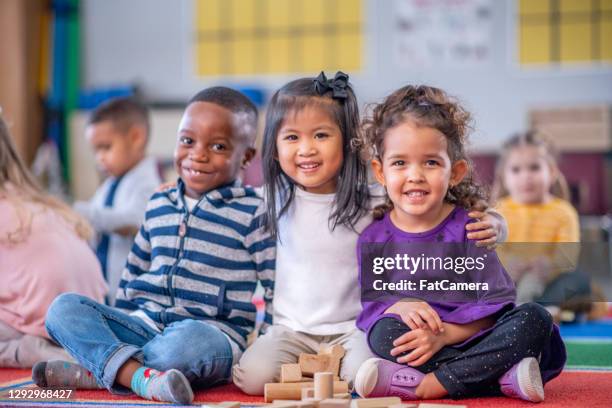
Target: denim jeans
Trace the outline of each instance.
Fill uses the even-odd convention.
[[[65,348],[81,365],[91,371],[99,383],[114,393],[129,393],[128,389],[115,383],[117,372],[130,358],[141,362],[144,366],[163,371],[173,368],[180,370],[194,387],[208,387],[228,381],[231,377],[232,351],[228,338],[218,328],[203,321],[188,319],[170,324],[158,333],[140,319],[80,295],[69,293],[58,296],[49,308],[46,319],[46,328],[51,337]]]

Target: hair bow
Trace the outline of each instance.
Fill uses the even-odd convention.
[[[332,97],[335,99],[346,99],[348,96],[347,88],[348,86],[348,75],[340,71],[336,73],[333,79],[328,80],[324,72],[322,71],[314,80],[314,84],[316,92],[320,95],[323,95],[327,92],[331,90],[332,92]]]

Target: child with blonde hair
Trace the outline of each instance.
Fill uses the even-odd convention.
[[[65,351],[51,341],[44,325],[45,314],[53,299],[64,292],[76,292],[99,301],[103,299],[107,289],[101,274],[99,263],[87,243],[92,231],[87,222],[61,201],[45,193],[36,181],[15,149],[7,124],[0,115],[0,273],[4,282],[0,289],[0,367],[30,367],[39,360],[69,357]]]
[[[511,225],[506,245],[502,248],[500,255],[508,267],[509,272],[517,284],[517,301],[521,303],[534,300],[545,305],[556,314],[562,305],[567,305],[575,311],[588,312],[591,306],[588,301],[591,294],[590,279],[583,273],[576,270],[579,253],[580,232],[577,212],[569,201],[569,191],[567,183],[557,164],[557,154],[552,142],[539,132],[533,130],[515,135],[505,142],[497,165],[493,194],[497,201],[497,208]]]

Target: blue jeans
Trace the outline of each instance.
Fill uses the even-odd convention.
[[[230,380],[233,359],[231,346],[227,337],[216,327],[201,321],[189,319],[170,324],[161,333],[154,330],[140,319],[80,295],[69,293],[58,296],[50,306],[46,319],[46,328],[51,337],[65,348],[81,365],[91,371],[99,383],[114,393],[129,393],[130,390],[115,383],[117,372],[129,359],[137,360],[145,366],[162,371],[174,368],[180,370],[194,387],[209,387]]]

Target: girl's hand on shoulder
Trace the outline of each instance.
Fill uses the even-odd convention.
[[[471,240],[476,240],[476,246],[491,249],[495,248],[498,242],[504,241],[501,238],[505,237],[507,230],[507,226],[505,220],[502,216],[495,212],[494,213],[481,211],[471,211],[467,215],[477,221],[466,224],[466,230],[468,231],[467,238]]]
[[[396,363],[405,364],[412,366],[419,366],[425,363],[445,345],[444,334],[435,334],[427,327],[427,328],[412,330],[397,338],[393,343],[394,347],[390,352],[391,356],[396,356],[411,350],[411,352],[396,359]]]
[[[397,302],[387,309],[384,313],[391,313],[399,315],[404,323],[412,330],[415,330],[421,328],[428,328],[435,334],[444,331],[442,322],[437,312],[426,302],[416,299],[410,298],[406,298]]]
[[[159,193],[172,188],[176,187],[177,183],[174,181],[169,181],[171,182],[167,182],[163,183],[156,188],[154,192]]]

